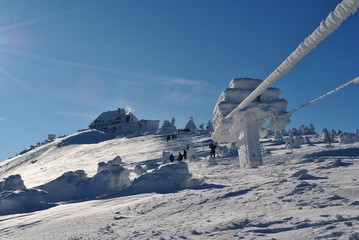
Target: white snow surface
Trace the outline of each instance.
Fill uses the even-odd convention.
[[[70,240],[91,239],[341,239],[359,239],[359,143],[343,144],[334,143],[331,147],[314,140],[298,149],[293,149],[293,153],[285,148],[285,144],[270,139],[262,140],[264,153],[262,166],[250,169],[239,169],[238,157],[222,153],[219,148],[219,157],[210,160],[208,144],[212,142],[209,134],[179,134],[177,140],[166,142],[166,135],[150,135],[131,138],[112,138],[95,131],[78,133],[36,148],[24,154],[0,163],[0,180],[1,195],[0,208],[0,239],[66,239]],[[162,155],[164,151],[176,153],[183,150],[188,145],[197,158],[181,162],[163,163]],[[92,185],[96,196],[83,195],[73,196],[74,188],[86,189],[94,179],[99,180]],[[71,199],[50,199],[55,195],[48,193],[56,189],[52,184],[57,185],[60,195]],[[139,165],[143,171],[138,176],[134,170]],[[25,210],[20,213],[11,213],[11,210]],[[47,185],[46,191],[38,188]]]

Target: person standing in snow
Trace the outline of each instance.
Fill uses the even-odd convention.
[[[213,143],[212,142],[209,146],[210,150],[211,148],[210,155],[211,157],[215,158],[215,150],[217,146]]]
[[[183,159],[183,156],[181,152],[179,152],[178,159],[180,161],[184,160]]]
[[[185,148],[183,151],[183,158],[186,159],[187,159],[187,152]]]
[[[169,158],[170,162],[173,162],[175,158],[173,154],[171,153]]]

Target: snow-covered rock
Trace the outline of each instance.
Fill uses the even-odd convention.
[[[130,188],[130,192],[136,193],[155,192],[166,192],[187,187],[189,185],[193,185],[193,181],[190,180],[192,175],[189,171],[187,163],[183,162],[176,162],[162,165],[156,169],[151,172],[142,175],[134,180]]]
[[[47,192],[37,189],[23,189],[21,190],[9,191],[5,191],[0,193],[0,215],[10,214],[17,213],[31,212],[44,209],[55,205],[48,203],[49,198]]]
[[[54,202],[74,200],[81,199],[88,197],[87,191],[88,185],[88,181],[89,179],[86,174],[83,170],[79,170],[75,171],[70,171],[65,173],[59,177],[43,185],[36,187],[36,188],[47,192],[49,196],[49,201]]]
[[[127,187],[131,184],[130,175],[130,171],[122,166],[120,158],[116,157],[116,158],[110,161],[103,166],[99,167],[98,171],[89,181],[87,189],[87,195],[92,197],[119,191]]]
[[[136,165],[134,169],[134,171],[137,175],[141,175],[145,173],[146,172],[146,168],[145,170],[141,165]]]
[[[0,194],[2,191],[11,190],[18,190],[25,189],[26,187],[20,175],[18,174],[14,175],[12,175],[6,178],[2,181],[0,181]]]
[[[83,170],[71,171],[65,173],[56,179],[38,187],[36,187],[45,191],[49,194],[50,201],[54,202],[63,201],[75,200],[95,197],[100,195],[113,193],[121,190],[127,187],[132,183],[129,177],[130,171],[121,165],[122,161],[120,157],[118,156],[106,163],[102,162],[98,163],[98,169],[96,174],[92,177],[87,177],[87,174]]]

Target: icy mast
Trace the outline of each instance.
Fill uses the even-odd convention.
[[[262,80],[247,78],[235,78],[230,83],[230,88],[223,90],[214,109],[214,131],[212,135],[213,140],[219,143],[232,143],[236,142],[238,147],[240,167],[245,168],[255,167],[262,164],[262,158],[260,142],[260,132],[264,123],[267,119],[271,119],[268,128],[281,131],[290,122],[289,115],[286,114],[287,101],[283,99],[279,99],[280,89],[271,87],[266,90],[250,104],[244,108],[237,111],[229,117],[226,116],[233,110],[255,89],[262,83]]]

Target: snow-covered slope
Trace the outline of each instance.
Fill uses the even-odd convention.
[[[208,145],[211,141],[209,134],[197,135],[182,134],[167,143],[165,136],[153,135],[119,139],[107,137],[99,133],[83,132],[53,142],[1,163],[0,174],[1,179],[16,174],[20,174],[26,187],[35,187],[49,182],[61,176],[65,172],[83,169],[89,177],[96,175],[98,162],[111,160],[118,156],[122,158],[123,166],[131,171],[131,180],[138,177],[132,170],[139,164],[146,166],[161,164],[163,150],[176,154],[188,145],[192,146],[198,157],[197,161],[185,161],[191,174],[198,179],[205,177],[204,183],[196,187],[176,189],[162,193],[153,192],[104,196],[96,199],[56,203],[57,205],[46,210],[0,216],[0,229],[1,239],[175,239],[359,239],[359,144],[341,145],[335,144],[331,147],[318,143],[303,146],[292,153],[282,145],[269,140],[263,143],[264,151],[272,154],[264,156],[264,165],[254,169],[239,169],[238,156],[220,157],[210,162]],[[165,166],[177,165],[181,163],[175,162]]]

